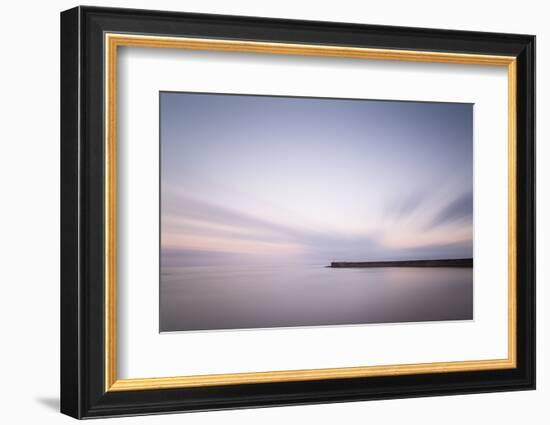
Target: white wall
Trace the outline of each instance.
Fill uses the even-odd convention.
[[[69,423],[71,419],[58,414],[59,338],[59,58],[59,12],[77,4],[70,1],[55,0],[47,2],[12,1],[3,3],[0,27],[2,37],[0,77],[0,180],[2,199],[0,231],[1,284],[7,292],[1,299],[0,312],[2,335],[0,355],[0,412],[2,423]],[[284,423],[313,422],[441,424],[496,423],[547,423],[550,416],[547,406],[550,395],[550,334],[548,330],[550,291],[547,285],[550,279],[550,262],[544,260],[550,253],[550,225],[544,217],[550,217],[550,191],[546,186],[550,179],[550,148],[547,142],[550,130],[546,117],[550,114],[548,95],[550,68],[550,28],[545,3],[541,1],[424,1],[364,2],[343,0],[327,2],[314,1],[280,0],[267,2],[248,0],[213,0],[99,1],[95,5],[145,8],[381,24],[536,34],[538,46],[538,212],[538,348],[538,391],[293,407],[129,418],[110,421],[130,424],[147,423],[229,424]]]

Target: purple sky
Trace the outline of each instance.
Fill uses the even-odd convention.
[[[305,261],[323,264],[336,260],[406,259],[472,257],[472,161],[473,149],[472,134],[473,106],[465,104],[354,100],[161,92],[160,96],[161,110],[161,243],[163,259],[180,253],[197,262],[233,258],[239,261]]]

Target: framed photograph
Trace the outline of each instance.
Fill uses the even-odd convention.
[[[535,389],[535,109],[535,36],[119,9],[79,7],[61,13],[61,255],[61,412],[79,418]]]

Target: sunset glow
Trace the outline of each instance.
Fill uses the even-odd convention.
[[[416,259],[472,257],[473,202],[472,185],[472,105],[408,102],[395,102],[175,93],[161,93],[161,249],[171,253],[192,253],[206,258],[210,253],[247,256],[259,259],[294,258],[323,263],[332,260]]]

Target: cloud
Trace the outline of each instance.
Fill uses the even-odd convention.
[[[303,232],[296,228],[257,217],[228,207],[216,205],[215,203],[205,201],[179,193],[172,192],[167,196],[163,196],[162,205],[162,212],[163,218],[178,217],[176,218],[203,223],[203,227],[209,227],[214,231],[221,233],[232,233],[236,238],[239,234],[242,236],[254,234],[264,237],[283,237],[287,240],[290,239],[294,240],[303,238]]]
[[[425,197],[416,195],[406,198],[401,204],[399,215],[406,216],[398,220],[408,220],[408,216],[418,213],[421,217],[432,216],[429,212],[436,211],[433,219],[428,218],[430,225],[427,229],[409,224],[401,232],[393,224],[384,229],[382,223],[379,231],[364,234],[350,235],[331,231],[323,232],[306,228],[307,223],[299,222],[294,226],[274,221],[232,208],[205,201],[176,190],[163,197],[162,206],[162,250],[213,252],[258,256],[293,257],[299,256],[322,263],[334,260],[376,260],[469,257],[472,252],[471,227],[464,219],[471,216],[471,193],[464,194],[439,207],[432,207]]]
[[[452,200],[439,211],[433,218],[430,224],[434,227],[456,221],[471,221],[473,217],[473,193],[469,191],[460,195],[456,198]]]
[[[425,194],[418,192],[413,192],[399,198],[390,203],[386,209],[387,213],[397,218],[405,218],[411,215],[417,211],[421,206],[425,202],[426,198]]]
[[[292,255],[303,254],[313,258],[323,259],[330,258],[346,258],[352,255],[371,256],[380,246],[371,235],[348,236],[314,231],[298,226],[290,226],[272,221],[230,208],[194,198],[184,194],[172,191],[169,196],[163,196],[162,207],[162,241],[163,249],[176,249],[234,253],[238,252],[264,254]]]

